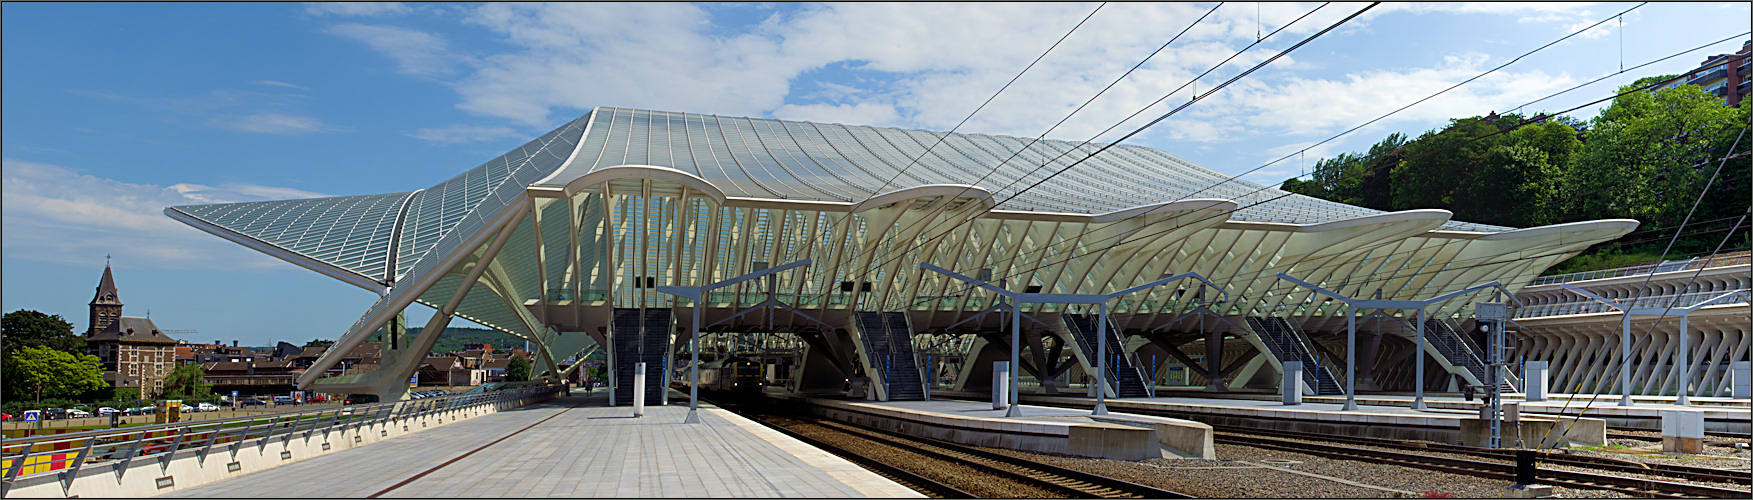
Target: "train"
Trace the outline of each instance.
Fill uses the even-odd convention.
[[[727,358],[702,364],[699,376],[702,389],[741,395],[760,395],[764,385],[763,366],[759,361],[739,356],[733,356]]]

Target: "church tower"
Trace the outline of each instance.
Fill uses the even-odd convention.
[[[106,267],[96,291],[94,298],[90,303],[90,326],[86,335],[88,337],[96,333],[101,332],[109,325],[119,320],[123,305],[118,296],[110,267],[106,262]]]

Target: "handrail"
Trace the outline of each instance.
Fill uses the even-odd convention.
[[[0,446],[0,457],[12,461],[0,472],[1,494],[20,478],[56,473],[68,474],[62,477],[74,478],[81,467],[88,464],[115,462],[118,476],[126,471],[136,458],[157,457],[161,467],[165,467],[178,451],[197,449],[186,444],[202,443],[196,454],[204,461],[215,444],[230,443],[233,454],[246,441],[258,438],[257,446],[265,446],[268,440],[277,436],[289,441],[293,434],[302,433],[306,439],[319,430],[325,435],[338,428],[371,426],[403,420],[407,416],[419,416],[443,409],[502,404],[506,402],[561,390],[559,385],[483,393],[465,393],[420,400],[410,400],[309,410],[300,410],[217,419],[6,439]],[[40,447],[52,447],[61,443],[77,444],[81,451],[74,453],[55,453],[65,456],[32,462],[30,458],[53,452],[33,451]],[[47,470],[29,474],[20,474],[27,464],[32,467],[47,466]]]
[[[1610,306],[1591,300],[1580,298],[1576,301],[1522,306],[1516,311],[1513,317],[1517,319],[1525,318],[1598,313],[1615,313],[1620,311]],[[1694,292],[1617,299],[1626,307],[1643,308],[1688,307],[1719,296],[1729,292],[1720,291]],[[1735,299],[1724,300],[1718,305],[1746,304],[1749,300],[1749,293],[1742,293]],[[1677,316],[1681,313],[1676,311],[1673,315]]]
[[[1753,263],[1753,255],[1746,252],[1718,255],[1705,258],[1696,258],[1678,261],[1669,261],[1610,269],[1569,273],[1565,274],[1539,277],[1530,283],[1531,286],[1649,274],[1700,269],[1700,268],[1723,267]]]

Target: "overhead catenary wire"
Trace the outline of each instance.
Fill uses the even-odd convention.
[[[1380,2],[1375,2],[1294,45],[1286,50],[1272,56],[1260,63],[1227,81],[1223,84],[1201,96],[1195,96],[1191,102],[1182,105],[1137,128],[1118,139],[1101,147],[1096,151],[1064,167],[1021,190],[1014,193],[978,214],[953,225],[947,230],[931,237],[927,241],[947,234],[962,224],[977,218],[981,215],[990,211],[1008,201],[1071,168],[1139,133],[1186,108],[1226,86],[1246,76],[1311,41],[1380,4]],[[1095,138],[1110,131],[1154,106],[1181,89],[1177,88],[1156,101],[1148,105],[1088,140],[1050,160],[1037,167],[1031,171],[1018,178],[1018,181],[1026,178],[1034,172],[1051,164],[1067,154],[1093,142]],[[885,259],[881,264],[860,271],[860,278],[868,276],[872,269],[883,267],[903,256],[896,256]],[[1275,32],[1281,31],[1321,9],[1317,7],[1296,20],[1289,23]],[[1247,49],[1245,48],[1236,54],[1208,70],[1201,77],[1217,69]],[[1251,48],[1261,42],[1256,42],[1247,46]],[[926,230],[937,226],[928,226]],[[1010,186],[1008,185],[1004,188],[1000,188],[1001,191]],[[1010,185],[1014,185],[1017,181],[1013,181]],[[1193,80],[1197,81],[1198,77]]]
[[[981,182],[989,178],[1003,167],[1041,141],[1049,134],[1061,126],[1111,89],[1133,73],[1184,35],[1213,13],[1225,3],[1221,2],[1213,7],[1204,14],[1184,28],[1168,41],[1162,44],[1155,50],[1140,60],[1130,68],[1099,91],[1086,100],[1076,108],[1046,130],[1013,152],[1003,160],[996,164],[978,179],[969,183],[955,194],[954,197],[959,197],[965,194],[976,186]],[[912,222],[900,229],[899,232],[904,233],[918,224],[925,223],[927,219],[922,219]],[[940,144],[949,137],[950,133],[944,133],[934,145]],[[1231,56],[1231,59],[1254,46],[1251,45]],[[1024,174],[1024,177],[1033,173],[1032,171],[1028,174]],[[1223,62],[1227,63],[1230,59],[1227,59]],[[1219,67],[1223,64],[1219,62]],[[1174,92],[1169,93],[1171,96]],[[1108,129],[1112,130],[1113,126]],[[863,278],[862,274],[859,278]]]
[[[1454,90],[1454,89],[1483,77],[1502,68],[1521,60],[1532,54],[1553,46],[1565,40],[1587,31],[1614,18],[1611,17],[1607,17],[1598,22],[1591,25],[1575,31],[1565,36],[1546,44],[1529,51],[1500,66],[1491,69],[1474,77],[1431,95],[1395,110],[1375,119],[1347,130],[1330,138],[1311,145],[1300,150],[1286,155],[1276,160],[1272,161],[1243,173],[1231,177],[1207,187],[1182,196],[1175,201],[1185,200],[1191,197],[1192,195],[1197,194],[1231,181],[1238,179],[1242,176],[1247,174],[1277,163],[1292,156],[1305,152],[1308,150],[1326,143],[1348,134],[1349,134],[1370,124],[1398,113],[1412,106],[1426,101],[1438,95]],[[989,208],[985,211],[963,219],[952,224],[950,228],[925,239],[925,241],[930,241],[948,234],[956,228],[981,216],[1008,201],[1015,198],[1016,196],[1033,188],[1061,173],[1094,156],[1121,142],[1142,130],[1152,125],[1156,122],[1154,120],[1151,124],[1147,124],[1146,126],[1134,131],[1133,134],[1130,134],[1112,142],[1095,152],[1078,161],[1059,169],[1057,172],[1041,180],[1034,183],[1020,191],[1016,192],[997,203],[996,202],[992,208]],[[1055,157],[1054,158],[1042,163],[1036,170],[1043,168],[1055,161],[1056,161],[1073,151],[1086,145],[1094,139],[1092,137],[1091,141],[1087,141],[1075,147],[1071,148]],[[1108,129],[1096,135],[1099,136],[1106,133],[1116,127],[1121,123],[1125,123],[1144,111],[1144,110],[1154,106],[1163,99],[1159,99],[1159,100],[1134,113]],[[1188,104],[1176,109],[1176,110],[1164,115],[1163,117],[1159,117],[1157,121],[1160,121],[1167,116],[1196,102],[1198,98],[1196,97],[1193,102],[1189,102]],[[884,260],[882,264],[877,266],[873,266],[872,268],[880,268],[884,265],[886,265],[895,258],[900,258],[900,256],[895,256]],[[1632,7],[1620,13],[1627,12],[1647,4],[1647,2]],[[1276,197],[1264,201],[1268,202],[1276,200],[1288,196],[1289,192],[1288,194]],[[1254,191],[1247,194],[1257,193],[1269,188],[1263,186],[1262,188],[1254,190]],[[927,232],[934,228],[938,227],[941,223],[931,225],[925,230]],[[1000,188],[1000,191],[1007,189],[1017,181],[1013,181],[1012,183]],[[1034,173],[1032,171],[1018,178],[1019,181]],[[862,272],[861,277],[867,275],[871,272],[868,268]],[[1564,111],[1562,113],[1581,108],[1581,105],[1579,107]],[[1249,206],[1256,206],[1264,202],[1251,204]],[[1306,17],[1314,12],[1312,10],[1309,14],[1306,14],[1302,17]],[[1279,54],[1282,55],[1289,52],[1288,50]],[[1040,268],[1037,267],[1028,271],[1032,271]],[[1602,101],[1596,101],[1595,103],[1604,102]],[[1367,10],[1370,8],[1368,7],[1362,10]],[[1232,60],[1235,56],[1233,54],[1231,58]],[[1364,11],[1359,11],[1359,15]],[[1179,88],[1174,92],[1179,92]],[[1282,26],[1280,30],[1285,29]],[[1193,80],[1197,81],[1198,77]],[[1373,3],[1370,7],[1374,7]],[[1357,14],[1353,14],[1354,18]],[[1291,24],[1295,24],[1294,20]],[[1229,62],[1227,58],[1225,62]],[[1209,69],[1206,73],[1210,73]],[[1206,95],[1210,95],[1210,91]],[[905,255],[904,251],[901,255]],[[1327,29],[1332,29],[1332,26]],[[1221,62],[1219,66],[1223,65]],[[1167,95],[1163,97],[1166,99]],[[1288,27],[1289,23],[1285,26]],[[1310,37],[1312,40],[1314,37]],[[1298,18],[1299,20],[1303,18]]]
[[[1007,277],[1018,276],[1063,263],[1075,258],[1105,251],[1112,248],[1145,238],[1161,235],[1187,225],[1183,224],[1149,233],[1126,235],[1118,235],[1110,238],[1130,238],[1110,245],[1079,253],[1064,249],[1061,253],[1067,254],[1065,258],[1035,266],[1035,267],[1013,273]],[[1536,122],[1528,121],[1510,128],[1408,158],[1405,161],[1414,160],[1440,153],[1491,137],[1508,133]],[[1572,108],[1566,112],[1600,103],[1622,96],[1656,87],[1672,80],[1659,81],[1606,98]],[[1287,193],[1239,207],[1238,210],[1271,202],[1295,194]],[[1213,217],[1226,216],[1228,214],[1217,214],[1192,221],[1187,224],[1201,222]],[[1374,169],[1365,169],[1355,175],[1364,175]],[[1286,267],[1274,266],[1267,269],[1282,269]],[[1268,188],[1262,187],[1257,192]],[[1291,263],[1283,266],[1295,265]]]
[[[1094,9],[1069,30],[1065,34],[998,90],[989,97],[935,142],[907,163],[873,192],[880,195],[886,187],[891,184],[904,172],[916,164],[930,152],[982,110],[1067,39],[1104,7],[1108,4],[1104,2]]]
[[[1743,130],[1737,135],[1736,139],[1720,162],[1710,178],[1700,190],[1694,202],[1678,227],[1682,230],[1696,211],[1735,151],[1751,126],[1743,126]],[[1676,296],[1643,334],[1642,338],[1649,338],[1658,323],[1666,317],[1678,302],[1680,296]],[[1603,392],[1604,381],[1608,371],[1603,369],[1602,376],[1596,379],[1595,390],[1586,406],[1591,407]],[[1617,375],[1628,366],[1631,360],[1625,356],[1629,349],[1621,349],[1621,358],[1611,373]],[[1677,230],[1675,235],[1671,238],[1659,258],[1664,260],[1681,234]],[[1703,271],[1702,266],[1680,290],[1687,290]],[[1715,251],[1719,252],[1734,234],[1732,229],[1718,245]],[[1638,287],[1639,291],[1647,287],[1649,283],[1654,277],[1654,272],[1645,276],[1644,280]],[[1559,412],[1562,414],[1569,409],[1571,403],[1575,401],[1574,397],[1567,400]],[[1562,439],[1575,426],[1573,421],[1558,438]],[[1623,395],[1629,398],[1631,387],[1619,387]],[[1621,312],[1628,317],[1632,314],[1628,308]],[[1741,221],[1737,220],[1737,228]],[[1690,381],[1682,381],[1684,385]],[[1686,389],[1683,384],[1681,391]],[[1684,335],[1688,332],[1680,332]],[[1544,437],[1542,443],[1546,442]]]
[[[1650,83],[1600,99],[1557,112],[1554,116],[1559,115],[1618,98],[1627,95],[1652,89],[1682,79],[1683,75],[1664,80]],[[1512,127],[1478,137],[1453,145],[1404,159],[1403,161],[1411,161],[1471,144],[1478,141],[1512,132],[1517,129],[1539,122],[1532,119]],[[1105,250],[1140,239],[1162,234],[1177,229],[1182,226],[1176,226],[1149,233],[1126,235],[1119,235],[1109,238],[1117,238],[1121,237],[1132,238],[1104,247],[1084,252],[1085,255]],[[1268,203],[1293,195],[1295,193],[1286,193],[1238,207],[1239,210]],[[1042,265],[1016,273],[1021,274],[1030,272],[1071,259],[1077,256],[1074,252],[1061,251],[1069,255],[1066,259]],[[1364,176],[1386,165],[1363,169],[1352,174],[1348,174],[1341,177]],[[1243,197],[1267,190],[1270,186],[1263,186],[1243,195]],[[1201,218],[1189,223],[1202,222],[1208,218]],[[1584,195],[1588,193],[1580,193],[1572,197]],[[1077,242],[1082,245],[1088,242]]]

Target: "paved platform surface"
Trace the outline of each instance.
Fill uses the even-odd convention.
[[[681,405],[647,407],[644,418],[631,418],[631,407],[606,407],[606,391],[587,396],[576,390],[573,396],[476,418],[366,446],[164,495],[171,497],[362,497],[380,493],[384,497],[536,498],[573,497],[921,497],[917,492],[720,408],[701,407],[701,425],[681,424],[687,413],[686,398],[671,397]]]

